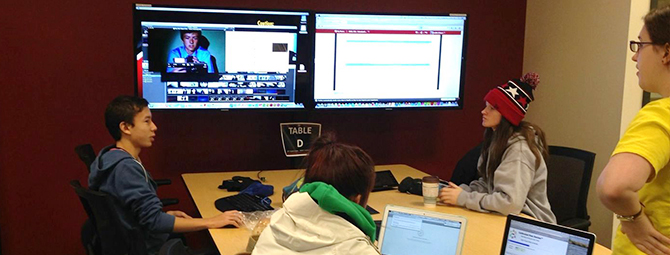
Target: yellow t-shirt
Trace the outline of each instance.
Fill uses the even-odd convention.
[[[617,145],[612,155],[625,152],[634,153],[646,159],[653,167],[656,173],[655,178],[643,186],[639,193],[639,199],[645,206],[645,212],[657,230],[666,236],[670,236],[670,116],[670,97],[651,102],[640,110]],[[627,236],[622,233],[619,225],[613,244],[613,255],[620,254],[644,254],[631,243]]]

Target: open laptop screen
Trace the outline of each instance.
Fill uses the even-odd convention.
[[[390,210],[386,218],[385,225],[382,230],[380,243],[381,253],[386,255],[407,254],[434,254],[453,255],[458,254],[459,238],[464,227],[463,223],[458,221],[447,219],[434,217],[429,215],[422,215]]]
[[[505,235],[501,252],[501,255],[527,255],[535,254],[558,255],[591,255],[595,243],[595,236],[591,233],[581,231],[561,226],[546,223],[516,216],[510,215],[508,218]]]

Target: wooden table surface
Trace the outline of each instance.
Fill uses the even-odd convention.
[[[423,201],[421,196],[402,193],[395,190],[372,192],[367,204],[381,213],[372,215],[374,220],[381,220],[385,205],[390,204],[411,207],[463,216],[468,220],[462,255],[478,255],[499,254],[502,242],[506,220],[506,217],[498,214],[477,212],[459,207],[440,205],[434,208],[427,208],[423,206]],[[218,188],[222,181],[230,179],[234,176],[244,176],[259,180],[258,175],[266,178],[266,183],[274,186],[274,193],[271,197],[273,208],[282,208],[281,189],[302,176],[305,170],[289,170],[253,171],[234,172],[192,173],[183,174],[182,177],[202,217],[211,217],[220,213],[215,207],[214,203],[217,199],[238,193],[219,189]],[[245,252],[250,234],[249,230],[243,227],[239,228],[211,229],[209,231],[221,255],[235,254]],[[421,178],[427,174],[406,165],[378,165],[375,170],[391,170],[399,183],[404,177]],[[597,244],[594,250],[594,255],[607,255],[612,253],[609,249]]]

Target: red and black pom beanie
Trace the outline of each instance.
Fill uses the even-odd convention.
[[[502,116],[515,126],[518,126],[525,116],[527,110],[530,102],[534,100],[533,92],[539,83],[539,74],[531,72],[526,74],[520,79],[514,79],[489,91],[483,99],[490,104],[500,112]]]

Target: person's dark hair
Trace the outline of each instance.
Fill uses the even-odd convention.
[[[651,40],[654,44],[663,45],[670,43],[670,6],[666,6],[650,11],[644,18],[645,26],[650,36]]]
[[[375,181],[375,176],[374,163],[370,156],[359,147],[337,143],[333,134],[324,134],[312,143],[309,154],[305,158],[306,167],[304,183],[320,181],[332,185],[342,195],[352,200],[357,195],[361,195],[360,205],[365,206]]]
[[[202,34],[200,30],[181,30],[180,33],[180,37],[183,41],[183,39],[186,33],[197,33],[199,38],[200,36],[201,38]]]
[[[535,168],[539,167],[541,161],[541,157],[545,159],[548,158],[548,148],[544,133],[540,127],[529,122],[523,121],[517,126],[512,125],[508,120],[502,118],[495,131],[491,128],[486,128],[482,145],[481,153],[483,162],[478,169],[480,176],[485,176],[492,182],[494,177],[494,173],[502,161],[502,157],[507,147],[507,142],[513,135],[517,134],[525,138],[528,145],[535,157]],[[536,142],[535,136],[539,137]]]
[[[121,138],[121,132],[119,126],[120,122],[124,122],[134,126],[134,117],[146,107],[148,106],[148,101],[143,98],[132,96],[121,95],[112,100],[107,106],[104,116],[105,116],[105,124],[111,136],[118,142]]]

